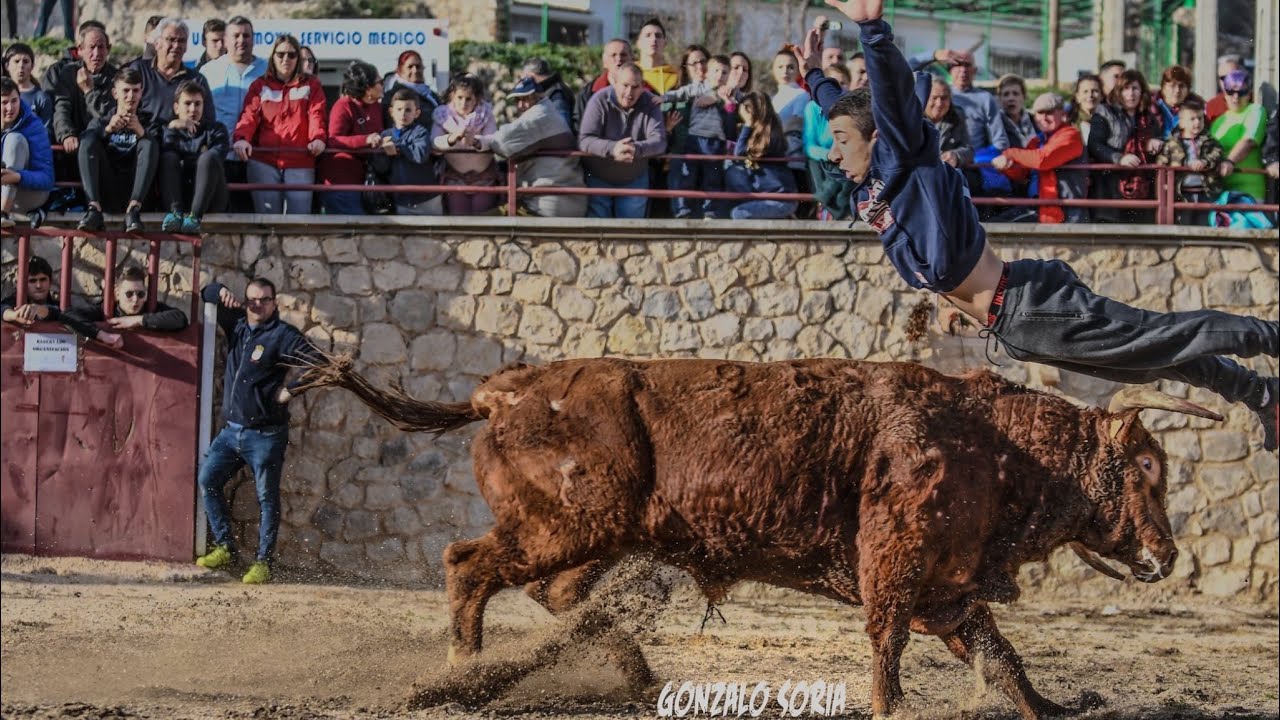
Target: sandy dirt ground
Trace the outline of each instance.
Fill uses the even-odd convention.
[[[657,716],[658,688],[638,697],[623,690],[623,679],[598,649],[583,647],[555,666],[536,671],[498,700],[476,709],[453,704],[410,712],[404,706],[415,680],[444,666],[448,604],[442,591],[332,584],[294,579],[248,589],[229,577],[186,566],[7,556],[1,561],[0,628],[3,718],[240,718],[285,719],[558,717],[601,718]],[[1112,603],[1036,595],[995,610],[1003,630],[1023,655],[1033,683],[1048,698],[1081,709],[1096,692],[1102,704],[1083,711],[1079,717],[1121,720],[1275,719],[1278,713],[1279,625],[1275,606],[1214,603],[1196,598],[1160,600],[1137,589]],[[870,652],[860,610],[785,591],[740,591],[721,607],[727,623],[715,620],[699,633],[705,604],[691,589],[679,588],[653,631],[641,636],[641,644],[660,681],[767,683],[775,693],[788,681],[846,683],[846,717],[869,717]],[[938,640],[914,635],[903,660],[903,682],[909,705],[904,718],[1017,718],[1011,704],[996,691],[979,687],[972,672],[950,656]],[[499,657],[526,638],[555,630],[555,620],[519,592],[507,591],[489,603],[486,657]],[[780,716],[773,703],[762,716]]]

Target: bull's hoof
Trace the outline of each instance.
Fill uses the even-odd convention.
[[[451,668],[466,662],[472,658],[474,654],[468,650],[451,645],[447,649],[446,666]]]
[[[1057,704],[1042,698],[1033,706],[1031,713],[1026,714],[1027,720],[1039,720],[1043,718],[1048,718],[1068,716],[1076,714],[1074,710]]]

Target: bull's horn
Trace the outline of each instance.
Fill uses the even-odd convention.
[[[1125,580],[1125,576],[1107,564],[1100,558],[1082,544],[1078,542],[1073,542],[1068,545],[1082,561],[1092,568],[1105,575],[1119,581]]]
[[[1223,416],[1215,412],[1185,400],[1173,397],[1148,388],[1138,387],[1129,387],[1121,390],[1114,395],[1108,407],[1108,412],[1115,413],[1128,409],[1142,408],[1166,410],[1219,421],[1225,420]]]

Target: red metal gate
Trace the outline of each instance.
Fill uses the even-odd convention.
[[[190,560],[194,553],[199,373],[199,319],[192,316],[189,328],[177,333],[127,332],[122,351],[80,340],[78,367],[75,373],[26,373],[23,369],[24,336],[28,332],[69,332],[57,323],[39,323],[28,330],[6,323],[0,329],[0,403],[3,419],[0,440],[3,474],[0,480],[0,544],[5,552],[125,559]]]

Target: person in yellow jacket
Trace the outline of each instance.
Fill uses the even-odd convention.
[[[665,63],[665,50],[667,42],[667,34],[660,20],[655,17],[646,21],[640,30],[635,43],[638,57],[638,64],[642,70],[643,78],[658,94],[666,93],[679,85],[681,75],[679,69]]]

